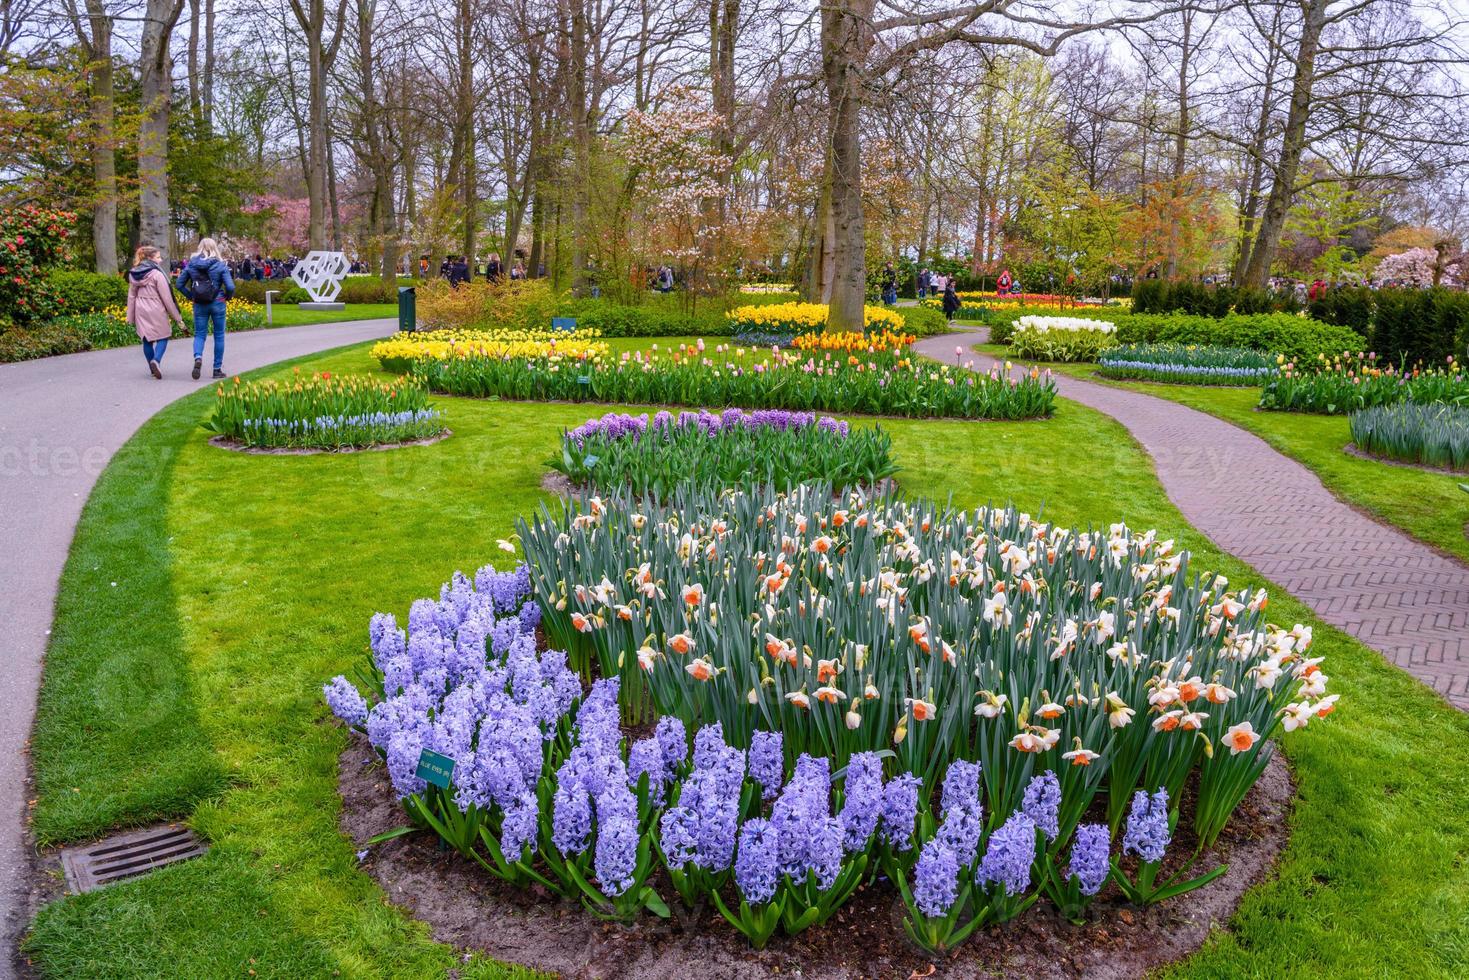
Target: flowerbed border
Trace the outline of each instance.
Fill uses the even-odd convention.
[[[436,435],[431,437],[357,447],[345,447],[333,449],[298,447],[264,447],[248,446],[233,438],[222,435],[216,435],[207,440],[209,445],[220,449],[250,455],[288,456],[342,455],[362,452],[381,451],[437,444],[453,435],[453,430],[446,428]]]
[[[403,815],[382,762],[363,737],[354,734],[338,760],[338,789],[343,803],[337,827],[359,853],[359,866],[402,913],[427,924],[434,941],[546,971],[578,976],[594,968],[600,976],[645,978],[698,974],[740,980],[798,971],[809,980],[916,973],[922,976],[936,958],[912,945],[901,932],[901,900],[895,891],[870,906],[865,920],[856,900],[826,927],[793,938],[777,937],[764,951],[755,951],[711,909],[664,920],[642,917],[630,926],[605,923],[574,904],[501,883],[424,832],[369,844],[372,837],[403,825]],[[1217,846],[1204,853],[1230,862],[1230,871],[1180,902],[1138,909],[1113,892],[1098,900],[1087,925],[1073,927],[1047,907],[1014,922],[984,930],[943,962],[945,977],[991,977],[998,968],[1007,977],[1052,978],[1062,971],[1108,980],[1134,977],[1179,961],[1203,947],[1216,926],[1226,926],[1249,891],[1271,876],[1288,842],[1296,787],[1282,754],[1277,752],[1243,803],[1225,836],[1229,846]],[[851,949],[853,926],[864,941],[880,937],[891,942]],[[838,958],[855,954],[861,961],[846,968]]]

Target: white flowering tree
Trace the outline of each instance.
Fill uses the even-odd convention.
[[[1442,259],[1437,250],[1419,247],[1384,257],[1378,264],[1373,275],[1374,280],[1380,283],[1390,282],[1426,288],[1434,285],[1461,286],[1461,267],[1458,261]]]
[[[704,91],[679,85],[664,92],[655,111],[632,110],[625,119],[622,141],[633,187],[633,206],[641,220],[632,223],[641,240],[633,242],[635,252],[651,264],[666,262],[680,269],[692,292],[707,291],[734,257],[742,244],[730,219],[729,183],[733,159],[718,149],[718,137],[723,120]]]

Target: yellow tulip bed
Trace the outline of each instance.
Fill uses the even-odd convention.
[[[548,329],[498,329],[494,330],[443,330],[398,334],[373,346],[371,353],[385,369],[397,373],[406,373],[416,361],[458,358],[539,358],[557,354],[578,358],[594,357],[607,354],[610,346],[596,338],[600,335],[596,330],[559,331]]]

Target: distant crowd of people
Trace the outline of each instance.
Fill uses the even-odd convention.
[[[498,253],[491,253],[484,262],[474,264],[473,269],[464,255],[447,255],[441,263],[438,272],[439,277],[447,279],[452,286],[470,282],[473,278],[483,278],[492,283],[506,279],[519,281],[527,278],[527,272],[523,262],[518,256],[507,270]],[[429,259],[425,256],[420,258],[420,278],[427,278]],[[545,273],[544,266],[540,266],[539,272],[542,277]]]

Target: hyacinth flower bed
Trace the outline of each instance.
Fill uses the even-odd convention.
[[[799,752],[780,731],[757,730],[733,745],[718,722],[692,729],[674,714],[662,717],[638,739],[625,735],[620,722],[620,680],[605,676],[586,687],[563,651],[538,649],[530,570],[524,565],[509,573],[483,568],[472,580],[457,573],[436,600],[415,601],[404,632],[391,615],[374,615],[369,627],[370,654],[354,680],[338,675],[322,689],[334,714],[363,735],[381,758],[410,824],[383,837],[426,829],[495,879],[581,903],[594,916],[625,921],[642,916],[671,917],[674,902],[698,913],[709,906],[753,947],[822,926],[862,888],[883,875],[898,888],[905,934],[925,951],[944,952],[960,945],[982,927],[1015,918],[1043,898],[1069,919],[1082,920],[1088,905],[1111,882],[1125,899],[1143,907],[1206,884],[1225,869],[1192,872],[1192,862],[1159,878],[1179,814],[1167,789],[1135,793],[1117,827],[1070,812],[1064,774],[1037,766],[1012,801],[995,798],[980,762],[955,759],[927,782],[880,751],[857,751],[840,766],[832,756]],[[1257,739],[1240,737],[1233,750],[1258,756]]]
[[[1309,658],[1310,630],[1267,624],[1264,592],[1230,592],[1223,580],[1195,574],[1171,543],[1115,525],[1105,533],[1054,528],[1011,510],[951,511],[930,503],[854,492],[834,501],[830,486],[806,484],[789,493],[677,491],[667,503],[627,496],[566,501],[559,512],[543,511],[519,527],[547,635],[582,673],[620,678],[624,713],[631,722],[672,714],[691,727],[717,722],[734,745],[745,748],[756,730],[782,731],[789,753],[831,757],[838,769],[860,751],[891,752],[895,769],[916,773],[930,788],[952,760],[979,760],[995,812],[1013,811],[1030,776],[1047,768],[1060,773],[1068,827],[1100,797],[1115,830],[1135,790],[1165,788],[1173,800],[1190,783],[1199,800],[1193,828],[1207,847],[1269,759],[1268,736],[1301,726],[1335,708],[1316,660]]]
[[[610,346],[597,339],[601,333],[592,329],[561,331],[548,329],[442,330],[401,333],[375,344],[370,352],[385,369],[394,373],[407,373],[418,360],[476,357],[512,358],[558,354],[575,357],[607,354]]]
[[[1180,384],[1231,386],[1255,386],[1264,384],[1276,373],[1276,359],[1252,349],[1182,344],[1125,344],[1107,351],[1098,357],[1098,374],[1108,378]]]
[[[414,441],[436,437],[444,432],[443,414],[428,404],[428,390],[408,377],[384,381],[363,376],[322,374],[303,377],[298,374],[288,381],[265,380],[217,385],[213,413],[202,425],[229,444],[262,449],[308,449],[335,450]]]
[[[1023,359],[1062,362],[1094,362],[1103,351],[1116,346],[1116,325],[1105,321],[1075,317],[1026,315],[1013,321],[1009,344],[1013,355]]]
[[[891,457],[891,438],[879,428],[851,429],[845,421],[809,413],[774,410],[744,411],[733,407],[721,413],[693,412],[632,415],[611,413],[564,432],[560,455],[546,462],[574,485],[608,490],[620,488],[664,498],[678,485],[690,482],[713,488],[762,485],[784,490],[808,479],[824,479],[838,487],[876,486],[898,471]]]
[[[1349,422],[1354,444],[1362,452],[1389,459],[1456,471],[1469,471],[1469,405],[1399,403],[1359,410],[1352,413]]]
[[[701,406],[712,405],[911,417],[934,417],[1012,420],[1050,416],[1057,392],[1049,373],[1002,374],[998,369],[982,374],[916,361],[901,352],[851,354],[773,350],[757,361],[722,347],[710,356],[700,343],[670,351],[612,357],[558,353],[532,357],[467,356],[416,361],[413,374],[432,390],[453,395],[539,401],[552,400]]]
[[[1280,357],[1278,374],[1262,390],[1260,407],[1265,409],[1323,414],[1345,414],[1365,408],[1401,403],[1469,405],[1469,376],[1451,355],[1442,368],[1396,366],[1382,363],[1375,353],[1318,357],[1316,362],[1301,364]]]

